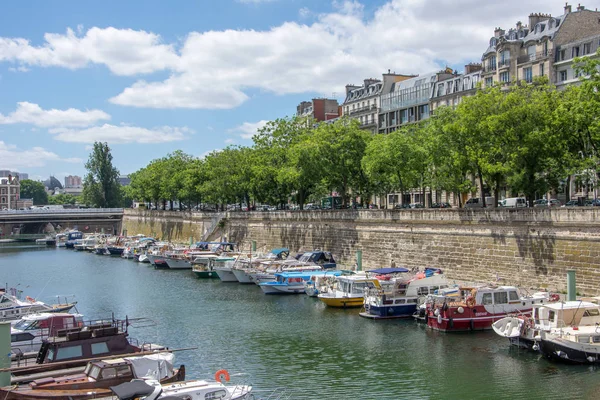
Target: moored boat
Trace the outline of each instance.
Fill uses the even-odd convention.
[[[319,276],[338,276],[342,274],[342,271],[308,271],[304,272],[284,272],[275,274],[276,280],[271,282],[265,282],[258,285],[263,291],[266,294],[294,294],[305,293],[305,282],[309,281],[312,278]]]
[[[329,307],[348,308],[363,307],[364,297],[366,289],[378,289],[382,287],[376,278],[369,277],[365,274],[358,274],[349,276],[338,276],[332,287],[323,287],[317,298]]]
[[[511,314],[520,314],[530,315],[534,305],[547,303],[558,300],[558,296],[551,296],[546,292],[539,292],[529,296],[521,296],[518,289],[513,286],[480,286],[478,287],[466,287],[441,289],[437,295],[429,296],[425,308],[425,315],[428,326],[433,329],[448,332],[482,330],[492,329],[493,323]]]
[[[76,328],[82,321],[83,316],[79,314],[61,313],[42,313],[27,315],[11,326],[11,353],[14,357],[27,353],[38,352],[45,338],[57,335],[59,330],[70,329]]]
[[[77,303],[75,302],[50,305],[30,297],[26,295],[25,300],[21,300],[21,291],[14,288],[8,288],[4,289],[0,289],[0,321],[9,321],[19,319],[27,315],[48,312],[66,312],[73,308]]]
[[[415,312],[420,298],[435,293],[440,289],[448,286],[445,276],[438,270],[426,269],[425,271],[414,274],[407,269],[401,268],[387,268],[368,272],[380,274],[392,274],[396,275],[392,280],[389,286],[387,285],[380,288],[367,289],[365,293],[364,302],[364,311],[359,314],[361,316],[374,319],[391,318],[402,318],[411,317]]]
[[[568,326],[540,332],[539,341],[539,350],[546,358],[570,364],[600,364],[600,330],[598,324],[590,326]]]
[[[233,269],[235,262],[235,257],[220,257],[213,260],[214,265],[214,269],[217,274],[219,278],[222,282],[238,282],[236,277],[233,273]]]

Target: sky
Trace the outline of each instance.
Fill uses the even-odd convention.
[[[66,175],[85,176],[85,163],[95,140],[109,143],[114,164],[122,174],[129,174],[178,149],[200,158],[231,145],[252,146],[252,135],[268,121],[293,115],[299,102],[318,97],[336,98],[343,103],[346,84],[361,84],[365,78],[380,78],[386,70],[407,74],[424,74],[449,66],[462,73],[465,64],[480,61],[495,27],[510,28],[519,20],[525,24],[532,11],[562,15],[565,0],[505,0],[501,2],[474,0],[177,0],[108,0],[98,1],[62,0],[18,0],[2,2],[0,9],[0,168],[29,173],[31,179],[45,179],[52,174],[61,180]],[[593,9],[599,4],[583,4]]]

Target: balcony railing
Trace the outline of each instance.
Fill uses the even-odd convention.
[[[494,62],[494,64],[484,64],[483,68],[483,72],[486,73],[488,73],[493,72],[497,70],[497,66]]]
[[[357,109],[350,110],[350,115],[356,114],[364,112],[373,110],[377,110],[377,108],[376,104],[373,104],[368,106],[356,108]]]
[[[500,60],[498,63],[498,68],[509,67],[510,65],[510,59],[506,59],[504,60]]]
[[[541,60],[549,58],[552,54],[553,53],[550,49],[549,51],[545,51],[539,52],[533,54],[529,54],[523,55],[518,57],[517,62],[519,64]]]

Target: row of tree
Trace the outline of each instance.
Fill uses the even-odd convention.
[[[366,200],[375,195],[413,190],[463,193],[481,191],[478,196],[485,200],[484,190],[492,190],[498,200],[500,190],[508,189],[511,193],[525,195],[531,204],[537,195],[568,188],[568,178],[574,175],[590,184],[596,180],[599,159],[600,133],[598,117],[600,109],[600,79],[597,60],[590,59],[584,62],[576,60],[578,70],[587,78],[579,84],[558,92],[544,77],[530,84],[516,83],[488,88],[466,98],[455,108],[444,107],[435,110],[435,116],[418,124],[413,124],[387,135],[372,135],[361,130],[357,122],[343,118],[332,123],[315,124],[303,118],[288,118],[271,121],[255,135],[251,147],[231,146],[200,159],[178,151],[152,162],[146,167],[132,174],[128,194],[132,198],[165,206],[177,201],[187,208],[202,203],[228,204],[235,203],[250,203],[286,204],[290,198],[301,206],[336,191],[341,195],[345,205],[358,198]]]

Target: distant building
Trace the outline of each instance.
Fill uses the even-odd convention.
[[[64,178],[64,188],[78,188],[82,187],[82,178],[78,176],[73,176],[69,175]]]
[[[328,121],[340,117],[340,108],[337,100],[335,99],[318,98],[311,101],[302,101],[297,107],[297,116],[302,117],[310,117],[319,122]]]
[[[0,170],[0,178],[9,176],[18,177],[20,181],[27,179],[29,179],[29,177],[28,173],[6,170]]]
[[[130,175],[120,175],[118,178],[118,182],[119,182],[121,186],[127,186],[130,184],[131,180],[129,176]]]
[[[19,209],[20,185],[19,178],[10,174],[6,177],[0,177],[0,210],[7,209]]]
[[[481,79],[482,68],[481,64],[476,64],[472,63],[465,66],[464,74],[449,77],[440,79],[435,85],[432,96],[430,110],[432,113],[439,107],[443,106],[456,107],[461,101],[463,97],[474,95],[476,93],[478,85]]]
[[[42,182],[47,192],[51,192],[49,193],[51,194],[63,189],[63,186],[58,179],[51,175],[48,179],[43,182]]]

